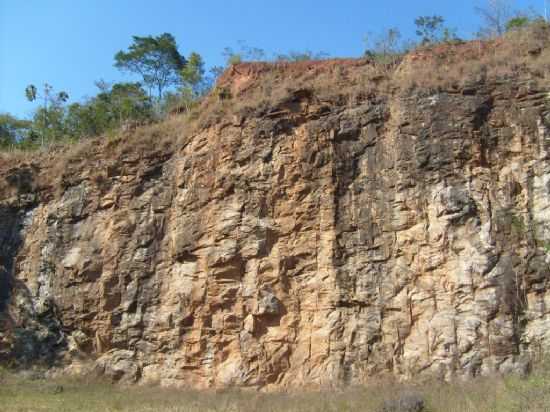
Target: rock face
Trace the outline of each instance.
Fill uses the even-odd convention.
[[[385,372],[408,378],[422,372],[447,378],[526,369],[531,356],[550,346],[550,279],[547,246],[550,242],[550,91],[519,78],[505,82],[486,80],[464,90],[372,96],[352,104],[319,101],[312,93],[291,92],[287,100],[269,111],[215,124],[187,137],[181,147],[127,153],[111,159],[104,148],[88,153],[77,168],[68,164],[60,184],[43,185],[38,177],[51,172],[51,164],[21,164],[6,171],[0,206],[1,324],[0,352],[4,358],[27,363],[47,358],[59,366],[93,363],[97,369],[116,380],[200,388],[234,386],[271,388],[358,383]]]

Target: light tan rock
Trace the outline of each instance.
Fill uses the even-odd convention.
[[[313,96],[296,97],[300,102],[273,115],[248,115],[198,131],[180,148],[128,154],[109,161],[106,153],[90,154],[98,163],[83,163],[78,170],[67,170],[68,186],[45,186],[37,197],[7,192],[0,204],[2,276],[13,276],[13,286],[2,302],[0,354],[17,353],[22,363],[55,356],[77,371],[83,356],[111,379],[200,388],[239,386],[270,389],[361,383],[382,372],[410,378],[422,373],[448,378],[525,369],[526,360],[550,345],[550,258],[544,246],[550,239],[549,103],[542,90],[521,101],[512,96],[515,82],[476,85],[476,94],[440,93],[432,95],[398,93],[344,105],[336,101],[324,106]],[[108,176],[100,189],[89,176],[99,165]],[[524,116],[513,105],[520,105],[532,115]],[[27,335],[9,335],[15,329],[27,331]],[[8,173],[24,173],[23,167]]]

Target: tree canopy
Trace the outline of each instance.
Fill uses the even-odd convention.
[[[43,104],[38,108],[34,114],[32,125],[32,131],[31,136],[34,140],[38,136],[41,138],[41,147],[47,142],[60,137],[63,133],[63,129],[64,103],[69,99],[69,95],[64,90],[54,94],[53,88],[50,84],[45,83],[40,93],[36,86],[31,84],[26,87],[25,92],[26,98],[32,102],[40,98]]]
[[[186,64],[186,59],[179,53],[175,38],[170,33],[165,33],[155,37],[151,36],[142,37],[138,36],[133,36],[133,42],[130,46],[127,51],[119,51],[115,56],[115,65],[118,69],[135,73],[142,76],[144,84],[150,88],[156,88],[159,100],[161,99],[166,88],[179,83],[179,74]]]
[[[449,42],[454,40],[458,40],[455,30],[448,27],[444,26],[445,19],[441,16],[437,15],[431,16],[421,16],[416,18],[414,22],[417,28],[416,31],[416,35],[420,38],[421,44],[426,45],[434,44],[444,42]]]
[[[200,54],[192,52],[187,59],[187,63],[180,73],[183,86],[192,89],[195,94],[199,94],[202,92],[201,87],[202,82],[203,84],[205,72],[204,62]]]
[[[27,136],[31,126],[31,122],[26,120],[20,120],[9,114],[5,113],[0,113],[0,148],[8,148],[19,143]]]
[[[507,28],[507,23],[511,16],[511,8],[509,0],[487,0],[485,7],[475,7],[476,11],[481,17],[484,23],[478,34],[481,37],[486,38],[484,37],[492,38],[504,34]]]
[[[194,108],[202,108],[199,102],[214,88],[216,96],[222,100],[232,98],[229,92],[222,84],[216,89],[216,79],[230,66],[237,63],[262,60],[270,62],[316,60],[328,58],[328,54],[306,51],[292,51],[268,55],[263,49],[249,46],[244,42],[239,42],[236,50],[226,47],[222,53],[226,65],[211,67],[207,71],[204,60],[199,53],[193,52],[185,57],[179,52],[174,36],[167,32],[157,36],[133,36],[133,43],[126,49],[115,54],[115,68],[142,76],[139,82],[127,82],[111,84],[102,81],[95,83],[100,90],[92,97],[67,105],[68,95],[65,91],[55,92],[52,86],[46,83],[38,88],[34,85],[28,85],[24,91],[26,98],[37,105],[33,114],[28,120],[21,120],[8,114],[0,114],[0,148],[12,148],[34,149],[63,141],[75,141],[87,137],[108,135],[120,128],[159,121],[172,114],[185,112],[195,116]],[[404,54],[419,47],[458,40],[454,30],[445,26],[445,19],[438,15],[428,15],[415,18],[417,40],[403,39],[398,28],[390,28],[377,35],[366,37],[367,49],[365,53],[385,77],[390,75]],[[536,42],[547,42],[549,23],[534,11],[510,13],[510,0],[485,0],[485,7],[476,9],[483,19],[484,26],[479,34],[482,38],[495,36],[509,32],[504,38],[511,41],[533,37]],[[158,92],[158,99],[152,98],[151,90]]]
[[[149,121],[153,115],[151,100],[140,83],[117,83],[111,86],[103,82],[97,82],[96,84],[100,90],[98,94],[84,103],[76,103],[69,105],[65,120],[66,126],[66,134],[70,137],[75,139],[88,136],[96,136],[131,122],[138,123]]]

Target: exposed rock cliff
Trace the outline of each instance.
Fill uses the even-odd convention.
[[[77,160],[65,163],[62,179],[48,182],[60,160],[4,162],[0,212],[1,292],[2,330],[0,350],[4,358],[26,363],[44,360],[76,369],[88,362],[115,379],[203,388],[216,386],[285,387],[358,383],[384,371],[407,377],[426,372],[446,377],[525,369],[530,356],[550,345],[550,275],[546,243],[550,238],[550,88],[518,75],[505,81],[485,78],[459,88],[434,92],[398,90],[343,100],[325,100],[307,88],[290,90],[270,108],[245,111],[229,120],[219,120],[179,139],[181,144],[111,154],[111,144],[92,145]],[[271,73],[269,66],[243,64],[223,78],[230,106],[244,90]],[[370,63],[361,61],[299,66],[314,77],[333,72],[345,80]],[[283,76],[292,76],[292,69],[282,67]]]

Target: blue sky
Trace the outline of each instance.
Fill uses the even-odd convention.
[[[30,116],[35,105],[25,101],[24,89],[30,82],[39,86],[46,82],[69,93],[73,103],[97,92],[93,82],[100,79],[108,81],[133,80],[129,76],[119,73],[113,66],[113,55],[130,44],[132,35],[157,35],[168,31],[175,36],[183,55],[195,50],[202,54],[208,66],[223,64],[222,50],[228,46],[237,48],[239,40],[245,40],[249,46],[265,49],[268,53],[306,50],[327,52],[334,57],[351,57],[361,55],[365,47],[363,39],[368,32],[377,33],[385,28],[398,27],[405,37],[414,38],[414,17],[437,14],[444,16],[448,26],[457,28],[460,36],[466,38],[476,31],[480,23],[473,7],[485,4],[483,0],[448,1],[444,0],[219,0],[202,1],[189,0],[0,0],[0,112],[8,112],[23,117]],[[542,12],[544,0],[518,0],[512,3],[517,10],[531,6]]]

